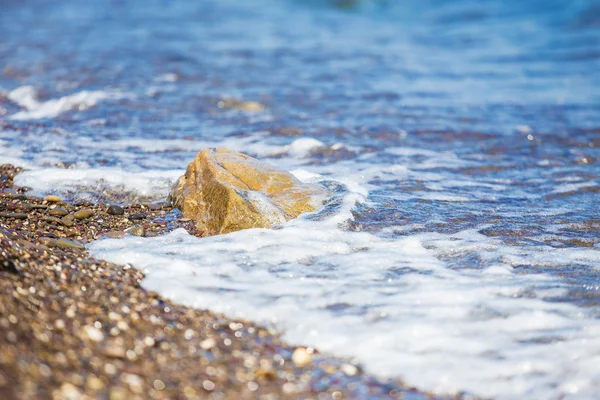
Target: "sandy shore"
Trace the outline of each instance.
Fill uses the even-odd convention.
[[[211,398],[251,399],[318,398],[431,398],[426,394],[404,388],[400,382],[383,382],[362,372],[359,366],[349,361],[321,355],[317,350],[294,347],[284,342],[276,332],[248,321],[234,321],[212,312],[180,306],[140,287],[144,274],[130,265],[117,265],[91,258],[83,245],[104,235],[117,237],[129,234],[152,236],[181,227],[200,237],[190,221],[182,218],[166,203],[132,205],[120,207],[87,203],[69,204],[52,197],[41,199],[26,195],[26,188],[14,188],[12,179],[20,170],[9,165],[0,166],[0,376],[0,399],[40,399],[44,398],[67,399],[103,398],[114,400],[159,398],[180,399]]]

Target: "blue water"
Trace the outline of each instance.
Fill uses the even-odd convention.
[[[176,2],[90,1],[86,2],[4,1],[0,6],[0,157],[42,173],[25,182],[39,192],[52,192],[99,201],[118,201],[104,193],[107,186],[143,193],[138,198],[164,198],[170,184],[203,145],[224,145],[262,158],[285,168],[300,168],[368,190],[365,199],[356,203],[343,231],[368,233],[381,240],[417,239],[451,272],[483,271],[498,264],[509,264],[515,276],[549,276],[551,280],[525,285],[522,291],[547,303],[572,306],[596,322],[600,311],[600,4],[592,0],[499,2],[464,1],[318,1],[269,0]],[[9,94],[27,85],[35,90],[39,103],[87,91],[109,94],[93,104],[69,106],[56,115],[18,119],[13,117],[27,110]],[[521,392],[490,392],[497,397],[566,395],[583,398],[595,388],[569,392],[552,378]],[[298,159],[285,147],[306,136],[324,143]],[[260,102],[266,110],[248,113],[226,105],[231,99]],[[114,172],[143,174],[133,183],[122,177],[109,180]],[[591,375],[573,366],[576,375],[591,382]],[[329,308],[327,319],[343,314],[337,307]],[[386,277],[403,280],[403,273],[389,270]],[[416,384],[427,390],[438,386],[416,379]],[[357,314],[373,305],[356,304]],[[462,388],[479,390],[465,379]],[[377,286],[364,281],[364,293]],[[84,171],[85,180],[67,171]],[[159,180],[141,176],[162,173]],[[410,371],[397,370],[402,378]]]

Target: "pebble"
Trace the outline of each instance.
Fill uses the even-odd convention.
[[[146,214],[142,213],[134,213],[132,214],[131,214],[127,217],[131,220],[139,220],[144,219],[146,218]]]
[[[84,219],[88,218],[93,215],[93,211],[90,209],[85,209],[78,211],[73,214],[74,218],[81,220]]]
[[[140,237],[144,236],[144,234],[145,230],[144,230],[143,226],[138,224],[139,225],[135,225],[125,230],[126,233],[136,236],[140,236]]]
[[[64,239],[58,239],[49,244],[51,246],[62,248],[85,249],[85,245],[70,240]]]
[[[52,216],[59,216],[61,217],[67,215],[68,213],[69,212],[64,209],[60,208],[54,208],[49,211],[48,214]]]
[[[116,343],[110,343],[105,347],[103,351],[106,356],[113,358],[125,358],[126,353],[126,349],[123,346]]]
[[[88,325],[87,324],[84,328],[85,333],[89,339],[95,342],[100,342],[104,340],[104,335],[101,330],[92,326]]]
[[[83,398],[81,391],[77,387],[70,383],[63,383],[59,390],[55,391],[53,398],[57,399],[66,400],[78,400]]]
[[[312,354],[309,353],[306,348],[302,347],[297,347],[294,351],[292,355],[292,360],[297,367],[303,367],[309,364],[312,360]]]
[[[124,209],[121,207],[117,205],[110,205],[107,210],[107,213],[111,215],[123,215],[124,213]]]
[[[48,207],[47,205],[41,204],[25,204],[25,207],[29,209],[47,209]]]
[[[339,368],[348,376],[354,376],[359,372],[357,367],[351,364],[344,364]]]
[[[101,389],[105,386],[103,382],[98,378],[97,377],[92,375],[88,377],[87,382],[87,388],[93,391],[97,391]]]
[[[117,239],[119,238],[123,238],[126,236],[126,232],[122,231],[110,231],[104,234],[105,235],[108,237]]]
[[[163,206],[163,204],[159,203],[150,203],[148,206],[149,210],[154,210],[152,211],[161,210]]]
[[[0,217],[6,218],[25,219],[27,218],[27,214],[23,213],[7,212],[0,212]]]
[[[61,224],[67,227],[71,227],[74,225],[73,218],[71,215],[67,215],[60,220]]]
[[[59,203],[57,202],[62,202],[62,199],[60,197],[53,195],[49,195],[43,198],[47,202],[54,202]]]

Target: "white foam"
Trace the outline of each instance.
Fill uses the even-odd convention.
[[[595,366],[600,359],[600,323],[572,304],[544,301],[544,297],[564,294],[568,286],[560,280],[546,275],[517,274],[510,264],[540,256],[552,260],[596,259],[599,252],[595,249],[543,256],[550,249],[513,247],[470,230],[451,235],[428,233],[397,239],[384,239],[368,233],[343,231],[338,224],[349,217],[354,203],[363,199],[359,193],[348,193],[336,214],[326,218],[305,217],[287,223],[279,230],[254,229],[199,240],[180,229],[157,239],[130,237],[123,240],[108,239],[93,243],[90,248],[93,255],[118,263],[131,263],[148,274],[142,285],[182,303],[269,323],[275,323],[292,343],[312,345],[337,355],[356,357],[372,372],[383,376],[400,377],[410,384],[442,395],[463,390],[482,396],[502,399],[525,398],[553,398],[562,393],[568,398],[591,398],[597,393],[600,371]],[[442,261],[447,255],[478,254],[489,267],[479,270],[452,270]]]
[[[31,86],[22,86],[11,91],[7,98],[27,110],[18,112],[9,117],[10,119],[17,120],[23,120],[49,118],[54,118],[63,113],[74,109],[83,110],[92,107],[102,100],[117,96],[116,94],[103,91],[88,91],[86,90],[62,97],[58,99],[54,99],[41,102],[37,101],[37,90]]]
[[[286,147],[287,152],[291,155],[297,157],[303,157],[308,155],[315,150],[320,149],[326,147],[324,143],[314,138],[307,137],[305,138],[300,138],[293,141],[290,145]]]
[[[64,194],[69,193],[84,193],[88,191],[95,193],[101,188],[111,188],[135,193],[140,196],[149,197],[156,200],[164,200],[176,179],[183,174],[185,170],[146,171],[142,172],[131,172],[116,168],[59,169],[55,168],[47,168],[21,172],[15,178],[15,185],[26,186],[33,188],[32,194],[39,195],[50,193]]]

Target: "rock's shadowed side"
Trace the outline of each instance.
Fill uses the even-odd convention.
[[[174,205],[182,211],[185,217],[195,220],[197,229],[213,234],[226,233],[251,228],[268,228],[294,218],[302,213],[315,211],[327,195],[327,191],[321,186],[303,183],[286,171],[278,170],[271,166],[246,155],[228,150],[218,148],[201,150],[189,165],[184,176],[180,177],[172,191],[170,197]]]

